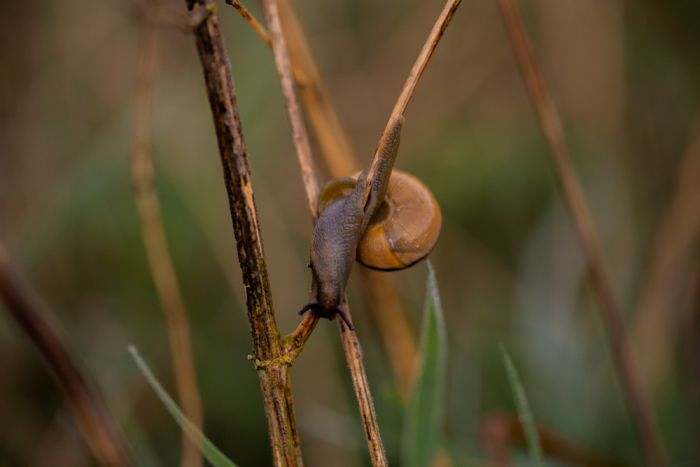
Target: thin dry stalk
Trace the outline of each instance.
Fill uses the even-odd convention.
[[[40,305],[24,279],[13,267],[4,246],[0,243],[0,296],[6,304],[5,308],[9,315],[25,333],[51,370],[71,408],[86,442],[101,467],[129,467],[135,465],[132,460],[116,424],[96,389],[89,383],[87,375],[81,368],[65,344],[49,324],[50,312]]]
[[[403,393],[408,393],[412,383],[417,345],[405,315],[401,310],[398,298],[395,294],[388,293],[380,287],[376,281],[381,281],[380,273],[371,272],[367,274],[373,284],[370,289],[374,299],[380,301],[383,305],[377,307],[380,312],[373,313],[389,356],[392,368]],[[378,148],[382,146],[388,137],[390,127],[393,121],[404,113],[426,66],[461,1],[462,0],[448,0],[429,35],[411,71],[396,103],[379,143]],[[378,156],[375,152],[367,178],[369,187],[376,174]],[[390,326],[388,313],[397,321]],[[392,341],[397,337],[399,341]],[[401,344],[399,349],[396,344]]]
[[[614,295],[604,262],[601,245],[565,140],[562,125],[553,102],[545,87],[542,73],[538,66],[519,11],[513,0],[497,0],[526,84],[533,102],[543,134],[550,147],[550,151],[576,231],[610,343],[615,364],[622,380],[623,386],[649,466],[664,467],[666,463],[660,438],[652,409],[633,358],[620,309]]]
[[[279,0],[280,16],[289,48],[292,72],[300,89],[301,98],[320,147],[323,160],[332,177],[346,176],[357,171],[359,166],[357,158],[340,123],[331,99],[320,75],[303,29],[291,4],[286,0]],[[392,278],[380,272],[364,269],[362,276],[372,298],[371,310],[400,391],[405,397],[410,387],[416,359],[417,342],[399,298]],[[288,351],[298,355],[318,319],[312,314],[301,323],[288,342]],[[271,46],[268,33],[238,0],[227,0],[251,25],[266,43]]]
[[[304,186],[314,222],[317,220],[317,204],[320,191],[315,175],[309,142],[291,70],[290,61],[285,38],[282,29],[276,2],[275,0],[264,0],[264,7],[277,68],[280,78],[289,118],[291,124],[294,142],[298,159],[300,164]]]
[[[286,0],[277,0],[281,21],[289,49],[290,58],[294,67],[298,69],[302,79],[300,83],[300,94],[308,117],[325,162],[330,172],[339,176],[346,176],[358,170],[360,165],[348,137],[341,124],[329,92],[322,79],[303,28],[290,1]]]
[[[294,69],[298,68],[305,80],[300,86],[300,94],[321,150],[322,159],[332,177],[346,176],[359,170],[359,162],[341,125],[329,94],[321,77],[303,28],[289,0],[278,0],[280,16]],[[370,294],[372,314],[388,357],[389,362],[402,395],[406,396],[411,385],[417,352],[417,342],[401,303],[392,277],[384,273],[362,268],[362,276]]]
[[[359,164],[348,138],[340,122],[331,97],[321,77],[303,28],[300,23],[293,7],[288,0],[278,0],[280,19],[287,42],[291,69],[300,92],[300,96],[305,108],[325,162],[329,170],[335,177],[348,175],[358,170]],[[272,48],[272,44],[268,32],[238,0],[225,0],[231,5],[248,21],[265,43]]]
[[[149,265],[166,321],[177,389],[183,412],[201,430],[203,420],[201,400],[198,388],[196,372],[187,315],[174,267],[169,252],[154,180],[154,171],[151,150],[151,129],[156,80],[159,66],[159,41],[157,28],[147,19],[143,30],[135,99],[135,115],[131,156],[131,174],[142,233]],[[196,467],[202,465],[202,455],[198,445],[191,440],[183,429],[182,436],[182,467]]]
[[[272,43],[269,34],[262,24],[237,0],[226,0],[226,3],[233,6],[249,24],[253,27],[256,32],[267,45],[268,47],[272,47]]]
[[[298,155],[302,169],[302,176],[306,190],[310,209],[315,223],[317,219],[317,202],[319,190],[311,162],[308,140],[293,82],[286,45],[275,0],[264,0],[264,6],[278,71],[281,80]],[[388,465],[378,426],[366,376],[362,362],[362,354],[359,343],[353,331],[346,330],[339,319],[339,324],[347,361],[350,369],[371,457],[372,465],[376,467]],[[300,338],[292,340],[292,346],[296,341],[302,345],[310,334],[318,319],[306,318],[299,329],[295,332]],[[344,308],[346,314],[350,320],[349,308],[345,299]]]
[[[249,323],[251,328],[254,353],[253,357],[260,380],[272,449],[274,466],[302,466],[303,464],[292,398],[289,374],[290,361],[284,352],[274,317],[274,310],[250,177],[247,154],[240,121],[230,64],[221,33],[215,5],[211,0],[187,0],[187,6],[193,23],[198,52],[203,69],[218,142],[224,175],[245,289]]]
[[[285,353],[293,359],[296,358],[303,348],[306,342],[315,328],[320,318],[315,313],[307,313],[304,317],[302,321],[297,327],[293,333],[284,338],[285,349]]]
[[[384,132],[380,140],[378,148],[381,147],[387,138],[393,121],[404,113],[423,72],[438,43],[441,38],[457,8],[462,0],[448,0],[433,28],[413,67],[391,114]],[[367,177],[368,185],[374,179],[376,170],[377,153],[375,153],[370,170]]]
[[[480,440],[487,457],[494,463],[494,467],[508,467],[512,465],[510,458],[510,446],[526,447],[526,438],[522,423],[515,414],[503,413],[497,413],[488,416],[480,426]],[[576,442],[566,438],[553,430],[537,424],[537,429],[543,451],[545,455],[566,465],[582,467],[624,467],[625,464],[610,458]]]
[[[653,383],[661,382],[671,366],[674,338],[674,334],[679,331],[679,325],[682,318],[678,304],[683,291],[689,284],[688,273],[697,255],[696,249],[700,236],[700,167],[700,119],[698,119],[679,168],[675,188],[660,225],[635,313],[636,321],[632,336],[645,367],[648,380]]]
[[[349,366],[355,392],[362,418],[365,434],[370,452],[370,457],[373,467],[388,466],[388,462],[376,419],[376,415],[363,363],[363,353],[355,332],[345,329],[343,322],[339,318],[338,323],[342,339],[347,362]],[[352,319],[349,307],[345,297],[343,307],[347,319],[352,323]]]

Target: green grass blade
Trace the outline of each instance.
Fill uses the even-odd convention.
[[[429,467],[432,463],[440,438],[440,431],[444,415],[445,384],[447,355],[447,338],[438,289],[432,265],[427,261],[428,280],[427,285],[428,291],[422,326],[419,356],[420,361],[418,378],[408,401],[404,416],[402,439],[402,465],[406,467]]]
[[[500,349],[506,374],[513,397],[514,398],[520,420],[523,425],[526,437],[529,452],[532,464],[536,467],[543,467],[542,452],[538,433],[525,391],[521,383],[516,369],[510,356],[503,345],[501,344]]]
[[[184,415],[177,405],[164,389],[155,377],[139,354],[137,349],[133,345],[128,347],[129,352],[131,353],[139,368],[175,420],[181,427],[192,441],[199,446],[205,458],[215,467],[238,467],[224,454],[188,419]]]

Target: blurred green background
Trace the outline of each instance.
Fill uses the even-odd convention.
[[[442,237],[431,257],[437,276],[450,337],[446,440],[459,465],[480,465],[479,424],[490,412],[514,409],[497,348],[504,342],[518,367],[537,419],[560,433],[634,466],[643,461],[557,181],[494,0],[464,0],[432,59],[407,111],[397,168],[416,174],[432,189],[444,213]],[[181,434],[128,356],[125,346],[135,343],[171,394],[175,393],[164,321],[147,264],[128,169],[140,35],[143,27],[138,0],[31,0],[0,3],[0,239],[54,313],[66,337],[97,380],[141,467],[178,465]],[[700,4],[694,0],[577,0],[522,0],[521,6],[564,124],[626,318],[640,368],[649,389],[672,466],[700,466],[700,317],[696,220],[700,210],[687,209],[662,242],[659,233],[674,201],[684,160],[692,158],[700,98]],[[271,465],[264,412],[256,372],[246,357],[252,351],[242,285],[210,111],[193,36],[166,24],[161,27],[162,60],[154,114],[153,144],[157,183],[169,244],[190,317],[207,435],[240,466]],[[278,323],[285,335],[300,322],[296,312],[308,299],[310,275],[306,267],[312,228],[272,54],[233,8],[217,1],[233,69]],[[408,72],[443,5],[442,1],[298,0],[294,1],[342,121],[363,164],[369,161]],[[6,315],[0,316],[0,466],[92,466],[93,461],[55,384],[26,338]],[[307,466],[369,466],[363,433],[336,325],[323,320],[290,371],[305,461]],[[385,353],[368,312],[366,290],[356,273],[349,285],[349,297],[389,461],[397,465],[402,411]],[[425,298],[425,267],[393,273],[416,332]],[[665,247],[681,249],[660,291],[663,305],[643,312],[642,299],[655,275],[654,253]],[[173,18],[185,13],[185,2],[166,0],[162,8]],[[700,189],[700,172],[694,185],[680,197],[687,200]],[[321,184],[329,178],[316,159]],[[245,4],[261,20],[258,4]]]

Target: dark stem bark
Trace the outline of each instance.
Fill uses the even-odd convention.
[[[217,137],[238,251],[239,261],[242,268],[249,322],[251,329],[254,353],[253,357],[261,384],[275,466],[303,466],[298,433],[296,426],[288,368],[291,362],[285,356],[275,321],[272,299],[248,165],[247,154],[238,111],[231,68],[221,33],[214,3],[210,0],[186,0],[196,38],[197,48],[203,69]]]

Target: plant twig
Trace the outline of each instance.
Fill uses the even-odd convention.
[[[392,122],[404,113],[423,72],[438,43],[447,27],[461,1],[462,0],[448,0],[433,28],[414,65],[394,107],[379,143],[378,148],[381,148],[388,138]],[[372,161],[372,165],[367,177],[368,187],[375,176],[377,167],[378,155],[377,151]]]
[[[637,345],[638,353],[646,371],[647,379],[651,384],[660,382],[667,373],[672,357],[674,338],[682,318],[678,304],[684,289],[690,285],[688,272],[697,256],[696,247],[700,238],[700,154],[700,117],[691,132],[691,138],[678,170],[674,191],[662,217],[639,298],[634,315],[636,320],[632,335],[633,340]]]
[[[253,27],[256,32],[266,44],[268,47],[272,47],[272,43],[269,34],[262,24],[237,0],[226,0],[226,3],[234,7],[249,24]]]
[[[181,405],[186,417],[201,430],[203,421],[201,398],[199,393],[188,320],[177,277],[168,248],[158,197],[155,187],[153,162],[151,152],[151,129],[156,80],[159,66],[159,43],[158,32],[154,24],[147,17],[143,29],[135,98],[135,114],[131,155],[131,174],[144,244],[151,272],[166,321],[176,384]],[[202,465],[202,455],[200,449],[182,430],[182,467],[196,467]]]
[[[375,298],[385,299],[380,313],[373,313],[382,333],[387,351],[402,392],[407,393],[412,382],[414,366],[414,357],[417,351],[417,346],[404,313],[396,312],[401,307],[395,295],[382,290],[374,282],[371,289]],[[388,138],[392,123],[404,113],[426,66],[461,1],[462,0],[447,0],[445,5],[426,41],[405,83],[394,107],[379,143],[378,148],[382,147]],[[390,311],[394,317],[401,318],[396,322],[400,325],[395,327],[390,337],[387,327],[382,324],[387,316],[380,315],[386,311]],[[374,178],[378,167],[378,152],[376,152],[371,162],[371,166],[367,176],[368,188]],[[410,353],[400,355],[394,346],[388,344],[387,339],[400,338],[401,351]],[[381,273],[368,273],[369,277],[377,278]]]
[[[666,465],[664,453],[651,406],[633,358],[619,306],[615,298],[604,262],[601,244],[570,155],[567,147],[562,125],[553,102],[545,87],[543,76],[538,66],[519,11],[513,0],[498,0],[499,7],[539,120],[542,131],[550,147],[550,151],[576,231],[610,343],[614,360],[622,381],[625,394],[649,465],[655,467],[662,467]]]
[[[5,302],[5,308],[10,316],[25,333],[51,370],[71,408],[86,442],[101,467],[130,467],[135,465],[132,460],[116,424],[98,393],[65,344],[49,324],[50,312],[40,304],[26,282],[11,264],[4,246],[0,243],[0,296]]]
[[[270,35],[272,46],[285,100],[289,118],[291,124],[294,142],[298,159],[300,164],[304,186],[314,222],[317,220],[317,204],[320,191],[314,172],[313,164],[308,136],[301,111],[292,75],[289,56],[284,35],[282,29],[276,2],[275,0],[264,0],[265,13]]]
[[[300,91],[301,98],[319,143],[323,160],[332,178],[348,175],[357,171],[359,166],[357,158],[340,123],[326,87],[322,80],[304,33],[292,6],[287,0],[279,0],[280,15],[289,47],[291,68]],[[362,277],[371,297],[371,310],[401,394],[406,397],[411,384],[417,349],[417,342],[401,304],[392,278],[384,273],[362,268]],[[287,350],[297,355],[319,319],[310,313],[289,338]],[[269,34],[238,0],[226,0],[251,24],[264,42],[271,46]]]
[[[279,16],[287,42],[291,68],[295,80],[299,88],[300,96],[305,108],[325,162],[329,170],[335,177],[346,176],[357,171],[359,166],[358,160],[340,121],[329,93],[322,79],[305,34],[292,5],[288,0],[278,0]],[[238,0],[225,0],[231,5],[247,20],[266,44],[272,46],[268,32]]]
[[[341,174],[335,176],[346,176],[359,170],[360,163],[341,124],[329,92],[322,79],[320,73],[304,31],[295,12],[290,0],[277,0],[281,21],[289,49],[290,57],[294,68],[298,70],[301,77],[299,90],[311,126],[326,164],[332,174]]]
[[[296,358],[303,348],[306,342],[315,328],[320,318],[314,313],[307,313],[304,317],[302,321],[297,327],[293,333],[284,338],[285,348],[285,353],[289,355],[293,358]]]
[[[388,462],[376,419],[376,415],[363,363],[363,353],[355,332],[345,328],[343,322],[339,318],[338,323],[345,353],[353,382],[353,385],[361,414],[366,438],[368,444],[371,462],[373,467],[388,466]],[[352,325],[352,318],[346,297],[342,306],[348,320]]]
[[[203,69],[217,137],[238,251],[245,287],[249,322],[251,329],[255,362],[261,385],[273,455],[273,465],[278,466],[303,466],[289,379],[289,361],[285,359],[279,332],[275,322],[272,299],[248,165],[246,149],[241,126],[230,65],[214,4],[211,0],[186,0],[191,17],[201,17],[201,21],[194,29],[198,51]]]
[[[526,447],[526,436],[522,424],[516,415],[507,413],[495,413],[486,417],[480,427],[480,440],[487,457],[494,463],[494,467],[507,467],[511,466],[509,450],[511,445]],[[537,429],[543,451],[545,455],[567,465],[583,467],[625,467],[623,463],[609,458],[578,443],[564,437],[553,430],[538,424]]]
[[[297,152],[302,168],[302,176],[306,188],[309,206],[315,223],[317,217],[317,209],[318,187],[312,165],[310,163],[310,153],[307,136],[293,82],[286,45],[275,0],[264,0],[265,11],[278,70],[295,139],[303,144],[297,146]],[[339,324],[347,361],[350,369],[371,457],[373,467],[387,466],[387,461],[379,430],[366,376],[362,362],[362,354],[359,342],[353,330],[345,330],[340,319]],[[300,338],[301,346],[309,335],[318,320],[313,318],[306,318],[296,333]],[[349,309],[346,298],[343,305],[346,315],[350,320]],[[308,151],[309,163],[303,162],[308,158],[304,151]],[[310,197],[314,189],[316,190],[314,198]],[[291,339],[292,345],[298,339]]]

